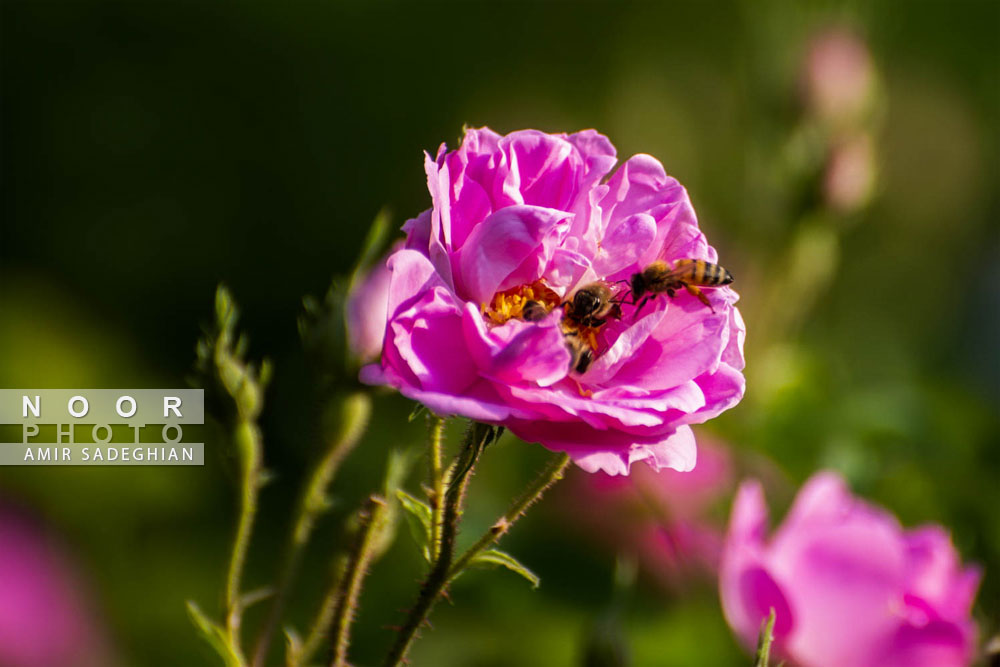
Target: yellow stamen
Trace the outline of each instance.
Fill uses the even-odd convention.
[[[557,307],[561,301],[559,296],[539,280],[529,285],[524,285],[501,292],[495,294],[491,303],[481,305],[481,311],[488,324],[501,325],[512,319],[522,318],[524,305],[530,301],[535,301],[541,303],[550,311]]]

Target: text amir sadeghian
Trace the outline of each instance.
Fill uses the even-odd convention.
[[[21,422],[21,443],[4,443],[0,451],[0,465],[64,464],[203,465],[203,444],[183,441],[183,425],[204,423],[203,390],[176,390],[154,389],[100,390],[0,390],[0,423]]]

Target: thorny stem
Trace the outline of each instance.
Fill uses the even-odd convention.
[[[292,644],[287,655],[286,662],[287,667],[298,667],[307,663],[319,647],[326,635],[336,610],[341,590],[341,583],[346,579],[350,561],[350,554],[343,554],[338,557],[334,572],[333,580],[322,601],[319,612],[308,632],[305,641],[300,645]]]
[[[373,495],[361,513],[362,523],[356,545],[349,559],[346,571],[339,584],[331,631],[333,639],[333,656],[330,667],[347,667],[347,654],[351,625],[354,619],[363,580],[367,573],[378,535],[386,520],[387,508],[386,501],[380,497]]]
[[[426,620],[435,603],[450,581],[450,571],[455,549],[455,541],[461,514],[461,506],[472,470],[484,446],[495,436],[491,426],[474,423],[467,429],[463,448],[449,472],[450,479],[444,501],[440,543],[430,571],[422,586],[416,602],[411,609],[392,646],[383,664],[387,667],[396,667],[404,662],[409,648],[418,630]]]
[[[431,557],[433,561],[438,555],[437,550],[440,542],[442,529],[444,504],[445,486],[446,481],[442,464],[442,453],[444,425],[444,419],[436,416],[431,416],[430,451],[431,477],[432,486],[429,496],[429,503],[432,509],[431,530]]]
[[[263,481],[261,434],[255,423],[241,416],[237,425],[235,438],[241,464],[241,480],[240,511],[235,538],[229,562],[225,595],[226,616],[225,620],[227,637],[232,648],[243,663],[243,658],[240,639],[240,629],[243,606],[240,591],[242,573],[251,538],[253,525],[257,510],[258,493]]]
[[[333,580],[323,599],[320,609],[301,646],[290,652],[286,663],[291,667],[307,664],[330,632],[334,638],[334,665],[346,665],[350,625],[353,620],[361,585],[374,557],[375,547],[382,535],[382,530],[386,524],[388,510],[385,499],[380,496],[371,495],[355,516],[358,524],[354,541],[350,551],[340,556],[335,567]]]
[[[341,413],[338,431],[320,462],[312,474],[301,496],[292,531],[276,586],[274,597],[256,643],[252,664],[256,667],[262,667],[266,662],[274,632],[284,610],[291,585],[297,573],[304,549],[309,540],[317,517],[328,507],[327,490],[342,462],[354,448],[366,430],[371,412],[371,399],[367,393],[355,392],[344,398],[340,405]]]
[[[450,580],[462,572],[477,555],[499,540],[524,513],[529,507],[540,499],[547,490],[563,477],[570,460],[568,454],[562,453],[552,457],[533,483],[518,497],[505,514],[458,559],[451,568],[448,575]]]

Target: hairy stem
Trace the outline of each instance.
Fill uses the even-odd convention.
[[[333,652],[331,667],[346,667],[351,625],[354,619],[363,580],[369,568],[377,538],[386,520],[387,509],[386,500],[374,495],[369,499],[361,514],[362,523],[356,545],[348,560],[346,571],[339,584],[333,616],[333,624],[331,629]]]
[[[461,506],[472,470],[483,448],[496,435],[491,426],[474,423],[467,429],[462,450],[449,472],[449,483],[444,498],[440,545],[437,556],[432,562],[431,570],[422,585],[417,599],[401,628],[383,664],[389,667],[396,667],[402,664],[418,630],[428,617],[434,605],[445,589],[450,579],[449,575],[455,550],[455,542],[461,515]]]
[[[307,633],[305,641],[298,645],[292,645],[286,659],[286,667],[299,667],[308,663],[311,658],[319,648],[327,634],[338,605],[339,598],[342,593],[341,584],[346,578],[351,559],[350,554],[345,553],[337,557],[332,583],[325,594],[320,606],[320,610]]]
[[[531,505],[538,501],[550,487],[563,477],[565,471],[570,462],[569,455],[562,453],[552,457],[533,483],[519,496],[502,517],[453,564],[449,572],[449,581],[461,573],[478,554],[490,547],[503,536]]]
[[[347,639],[361,584],[371,562],[373,549],[381,529],[385,525],[386,502],[381,496],[371,495],[355,516],[357,527],[350,551],[339,556],[335,567],[333,580],[322,601],[319,612],[301,646],[289,654],[286,664],[290,667],[297,667],[307,664],[322,644],[329,633],[334,637],[334,664],[346,664]]]
[[[436,416],[431,416],[432,421],[430,431],[430,446],[431,490],[429,494],[429,503],[432,511],[431,528],[431,561],[435,560],[439,554],[444,511],[445,477],[442,465],[442,454],[444,423],[444,419]]]
[[[230,557],[226,580],[225,599],[226,614],[225,619],[226,634],[233,650],[243,662],[240,638],[240,629],[243,605],[241,598],[241,579],[257,510],[257,502],[259,490],[263,483],[262,450],[260,431],[254,422],[241,417],[237,423],[235,439],[240,462],[240,507],[236,533]]]
[[[341,414],[336,435],[319,463],[312,473],[300,499],[291,534],[269,611],[258,637],[253,658],[253,667],[262,667],[266,662],[275,630],[283,613],[291,585],[297,573],[304,549],[310,538],[316,519],[328,506],[327,491],[342,462],[355,447],[366,430],[371,412],[371,399],[367,393],[355,392],[344,398],[340,405]]]
[[[754,667],[770,667],[770,652],[772,643],[774,639],[773,631],[776,619],[776,614],[773,606],[769,612],[769,616],[762,623],[755,655]]]

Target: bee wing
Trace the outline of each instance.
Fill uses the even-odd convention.
[[[672,262],[666,262],[669,268],[665,275],[666,279],[682,279],[690,276],[691,273],[696,260],[684,259],[679,259]]]

